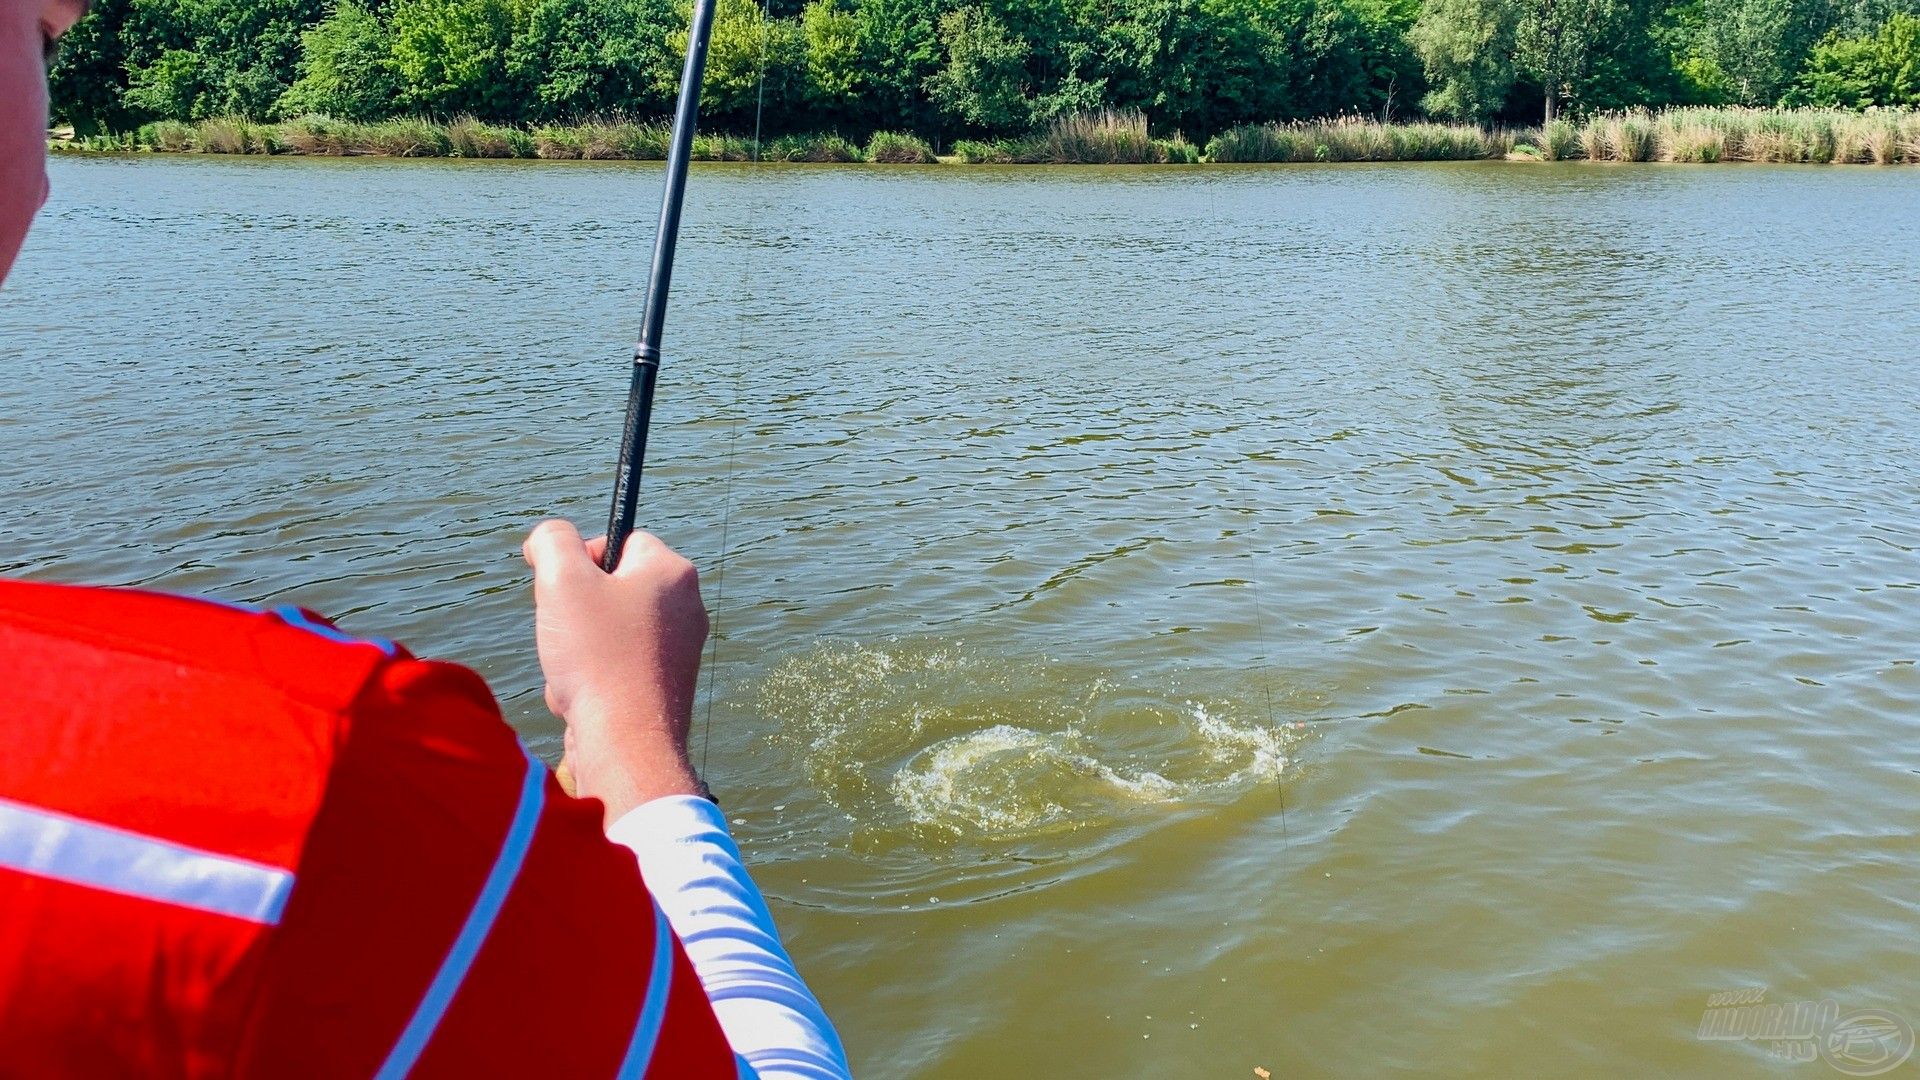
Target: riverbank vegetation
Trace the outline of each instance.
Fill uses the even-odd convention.
[[[127,133],[94,135],[54,141],[56,150],[326,156],[441,157],[460,158],[659,161],[666,157],[670,131],[665,123],[601,119],[580,124],[525,127],[486,123],[467,116],[443,123],[415,117],[361,123],[313,115],[265,124],[238,117],[217,117],[197,122],[157,121]],[[863,146],[832,133],[788,134],[765,140],[757,147],[749,137],[697,132],[692,146],[695,160],[842,163],[932,164],[937,161],[931,147],[916,135],[876,131]]]
[[[1513,130],[1424,122],[1390,124],[1361,118],[1238,126],[1218,134],[1202,148],[1178,138],[1152,138],[1144,114],[1111,110],[1063,116],[1022,139],[958,140],[948,160],[966,164],[1146,164],[1440,161],[1502,159],[1514,161],[1729,162],[1848,164],[1920,164],[1920,110],[1758,109],[1695,107],[1653,112],[1634,110]],[[198,122],[158,121],[123,135],[96,135],[55,143],[57,148],[100,151],[339,156],[663,160],[669,131],[663,124],[602,120],[573,125],[513,126],[461,118],[442,124],[414,117],[363,123],[307,115],[269,125],[227,116]],[[735,135],[698,133],[693,143],[696,160],[842,163],[931,164],[938,160],[928,142],[908,133],[876,132],[862,146],[833,133],[786,134],[762,142]]]
[[[1392,125],[1358,119],[1309,124],[1242,126],[1217,135],[1206,147],[1206,160],[1218,162],[1399,161],[1497,159],[1517,160],[1714,163],[1723,162],[1866,164],[1920,163],[1920,110],[1755,109],[1694,107],[1653,113],[1642,109],[1594,115],[1578,122],[1559,119],[1535,129],[1497,130],[1431,123]]]
[[[1163,139],[1151,137],[1144,113],[1107,109],[1058,117],[1025,137],[989,141],[961,140],[953,145],[954,155],[965,164],[1191,164],[1201,160],[1201,150],[1178,136]]]
[[[703,128],[724,132],[765,131],[768,154],[804,161],[870,156],[875,132],[905,133],[932,149],[980,160],[1186,160],[1221,136],[1237,133],[1223,151],[1245,157],[1453,156],[1472,150],[1471,128],[1494,132],[1620,116],[1622,142],[1595,143],[1606,155],[1640,154],[1638,113],[1711,106],[1865,109],[1920,106],[1920,0],[1069,0],[720,0],[703,94]],[[148,140],[305,151],[644,158],[658,151],[686,40],[685,0],[96,0],[53,66],[54,117],[82,135],[140,141],[147,124],[186,123]],[[1728,154],[1752,153],[1757,134],[1721,141]],[[1559,158],[1574,137],[1545,139],[1540,151]],[[732,156],[736,143],[708,142],[709,156]],[[884,157],[917,157],[917,147],[895,143]],[[1483,153],[1504,153],[1497,135],[1485,136]],[[1709,144],[1671,131],[1668,141]]]

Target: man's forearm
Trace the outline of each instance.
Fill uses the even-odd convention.
[[[747,874],[717,806],[694,795],[655,799],[623,815],[608,828],[609,838],[636,853],[645,881],[680,940],[736,1053],[744,1057],[762,1079],[833,1080],[850,1076],[845,1052],[829,1020],[782,947],[767,904]]]

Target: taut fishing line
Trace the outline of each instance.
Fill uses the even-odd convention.
[[[726,458],[719,551],[714,574],[714,601],[710,608],[711,627],[708,646],[707,681],[699,771],[701,778],[707,778],[713,713],[716,700],[726,568],[730,558],[729,534],[743,388],[743,365],[737,361],[747,349],[747,305],[754,299],[753,278],[754,259],[749,249],[742,271],[742,309],[736,322],[738,330],[731,399],[728,406],[731,417]],[[756,179],[762,159],[761,144],[770,29],[770,0],[762,0],[760,49],[754,129],[750,165]],[[745,234],[750,242],[758,211],[758,201],[750,203]]]
[[[1272,685],[1274,664],[1261,595],[1261,576],[1258,561],[1257,528],[1260,502],[1256,490],[1252,508],[1252,524],[1245,531],[1246,556],[1250,562],[1248,574],[1249,592],[1260,654],[1259,672],[1262,693],[1268,722],[1277,749],[1284,748],[1284,730],[1279,723],[1273,702]],[[1276,755],[1275,783],[1281,814],[1284,846],[1290,850],[1290,830],[1288,825],[1284,773],[1290,755],[1279,751]],[[1216,198],[1214,205],[1219,209],[1225,200]]]
[[[1260,598],[1260,577],[1257,564],[1258,551],[1255,541],[1255,531],[1248,529],[1248,558],[1256,563],[1250,570],[1250,592],[1257,636],[1261,651],[1261,683],[1269,727],[1274,732],[1275,747],[1284,747],[1283,732],[1277,719],[1272,694],[1273,660],[1265,623],[1264,607]],[[1287,762],[1287,754],[1277,754],[1275,778],[1281,813],[1284,845],[1290,849],[1290,831],[1288,825],[1283,773]]]

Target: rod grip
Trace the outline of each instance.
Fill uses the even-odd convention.
[[[607,541],[601,564],[603,570],[611,574],[618,566],[627,538],[635,527],[639,492],[643,471],[658,368],[658,361],[644,362],[636,356],[622,441],[623,451],[619,462],[614,496],[606,535]]]

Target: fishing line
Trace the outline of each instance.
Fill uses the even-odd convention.
[[[747,350],[747,306],[754,299],[753,280],[754,261],[750,248],[742,272],[742,312],[737,322],[738,332],[732,386],[731,419],[727,449],[719,551],[714,574],[715,596],[709,613],[712,625],[708,643],[707,682],[699,772],[704,781],[707,776],[722,631],[721,618],[724,601],[725,570],[730,559],[730,520],[740,421],[744,366],[737,361]],[[756,177],[762,160],[761,143],[770,30],[770,0],[762,0],[762,28],[754,130],[750,166]],[[750,240],[758,217],[759,203],[750,203],[745,236]]]
[[[1257,530],[1250,526],[1246,531],[1245,550],[1251,565],[1248,572],[1249,591],[1260,654],[1260,681],[1269,728],[1273,734],[1276,751],[1275,785],[1280,807],[1284,846],[1290,851],[1290,833],[1285,792],[1284,772],[1289,756],[1284,751],[1284,730],[1278,720],[1273,701],[1272,684],[1274,669],[1270,640],[1267,632],[1264,606],[1261,601],[1261,577],[1258,568]],[[1254,526],[1258,524],[1259,501],[1256,491],[1252,509]],[[1218,199],[1213,201],[1217,211],[1221,209],[1224,200]],[[1211,178],[1208,183],[1219,183]]]
[[[1267,633],[1263,606],[1260,599],[1260,584],[1257,566],[1250,569],[1250,592],[1256,627],[1256,634],[1261,650],[1261,682],[1269,725],[1274,734],[1275,747],[1282,747],[1282,733],[1273,704],[1272,689],[1273,662]],[[1288,755],[1281,753],[1277,758],[1275,779],[1282,820],[1284,846],[1290,849],[1290,831],[1288,826],[1283,774]],[[1254,530],[1248,529],[1248,558],[1257,560],[1257,549],[1254,543]]]

